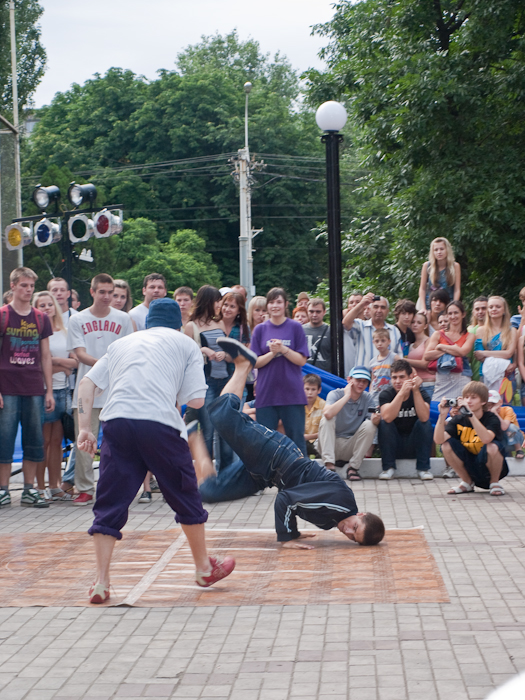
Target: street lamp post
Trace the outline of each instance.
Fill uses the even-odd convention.
[[[321,130],[325,132],[321,138],[326,147],[327,212],[329,269],[329,290],[331,345],[331,367],[332,373],[340,377],[344,377],[344,362],[342,312],[342,278],[341,255],[341,222],[340,199],[339,158],[339,145],[343,138],[339,132],[345,125],[347,118],[346,110],[340,103],[333,101],[322,103],[316,113],[316,121]]]

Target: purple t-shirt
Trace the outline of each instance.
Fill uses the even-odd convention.
[[[0,355],[0,393],[7,395],[38,396],[45,394],[44,381],[41,359],[40,341],[53,335],[51,324],[48,317],[44,314],[42,331],[39,333],[35,312],[33,308],[28,315],[20,316],[9,304],[8,309],[8,319],[3,337]]]
[[[270,406],[301,405],[307,405],[301,367],[292,363],[283,356],[273,358],[267,365],[258,369],[255,406],[259,408]],[[308,357],[308,346],[306,337],[301,324],[288,318],[280,325],[275,325],[269,320],[255,327],[252,335],[251,348],[258,356],[266,354],[269,350],[269,344],[272,339],[279,339],[283,341],[283,345]]]

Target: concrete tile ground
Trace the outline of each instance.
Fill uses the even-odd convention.
[[[507,496],[497,499],[482,493],[453,497],[444,495],[450,482],[407,480],[387,482],[367,481],[354,485],[359,508],[381,513],[388,528],[422,525],[450,594],[449,604],[376,604],[313,606],[256,606],[209,608],[81,608],[0,608],[0,700],[108,700],[116,698],[227,700],[458,700],[485,698],[489,691],[525,667],[525,478],[506,479]],[[45,533],[85,531],[91,520],[91,510],[56,504],[44,512],[20,507],[0,510],[0,533],[39,532],[45,548]],[[264,528],[273,527],[273,490],[264,495],[209,507],[209,527]],[[151,505],[133,504],[127,528],[154,530],[173,528],[173,518],[159,495]]]

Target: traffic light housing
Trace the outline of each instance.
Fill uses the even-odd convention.
[[[49,218],[44,218],[34,224],[34,242],[37,247],[43,247],[48,246],[61,240],[61,236],[60,225],[57,223],[53,223]]]
[[[30,244],[33,240],[33,234],[32,227],[25,226],[20,222],[8,225],[5,229],[5,241],[7,249],[12,251],[21,249]]]
[[[122,232],[122,210],[117,210],[109,211],[108,209],[104,209],[97,213],[93,219],[94,227],[94,235],[98,238],[107,238]]]
[[[78,215],[71,217],[68,222],[68,228],[69,238],[72,244],[86,241],[94,235],[94,222],[84,214],[78,214]]]

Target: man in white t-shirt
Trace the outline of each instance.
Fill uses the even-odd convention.
[[[181,324],[180,308],[173,299],[161,299],[152,302],[147,319],[147,330],[119,340],[110,346],[107,353],[81,382],[78,399],[80,414],[79,448],[93,454],[97,444],[96,434],[90,431],[90,419],[96,388],[109,391],[108,398],[101,415],[104,423],[97,497],[94,507],[94,522],[88,533],[93,536],[97,561],[97,576],[89,594],[91,603],[104,603],[109,597],[109,569],[115,541],[122,538],[121,531],[127,520],[129,507],[148,469],[155,474],[166,501],[174,511],[188,540],[196,566],[196,584],[207,587],[231,573],[235,565],[233,558],[207,557],[204,527],[208,514],[203,508],[187,440],[186,427],[176,406],[184,404],[196,409],[203,407],[207,387],[204,379],[202,355],[196,343],[179,331]]]
[[[161,274],[154,273],[147,275],[144,279],[142,292],[144,296],[144,302],[130,310],[129,314],[135,323],[138,331],[145,329],[145,324],[150,304],[153,300],[166,297],[167,291],[167,287],[165,277]]]
[[[78,437],[78,411],[77,400],[80,381],[106,352],[111,343],[133,332],[133,328],[129,315],[110,306],[113,297],[114,285],[113,279],[108,274],[99,274],[92,278],[90,292],[94,302],[92,306],[70,318],[68,330],[68,351],[76,353],[79,361],[77,380],[73,397],[73,404],[75,424],[75,432]],[[90,456],[77,450],[75,468],[75,485],[79,494],[73,501],[73,505],[87,505],[93,502],[94,486],[93,461]],[[94,434],[99,435],[99,415],[107,396],[103,393],[96,398],[93,410],[91,427]]]
[[[70,317],[78,312],[77,310],[69,306],[69,299],[71,296],[71,292],[68,284],[66,280],[59,277],[57,277],[50,280],[47,285],[47,289],[55,298],[62,312],[64,326],[67,330]]]

